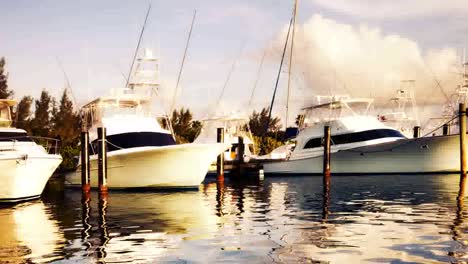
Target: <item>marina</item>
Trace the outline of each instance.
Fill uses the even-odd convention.
[[[11,41],[0,41],[0,263],[468,263],[468,233],[466,195],[467,174],[468,63],[464,33],[458,22],[468,17],[468,5],[450,0],[443,7],[431,0],[415,12],[410,4],[363,1],[359,4],[293,0],[274,3],[241,1],[149,1],[142,3],[104,0],[99,2],[53,3],[47,1],[25,5],[6,0],[6,22],[0,28]]]

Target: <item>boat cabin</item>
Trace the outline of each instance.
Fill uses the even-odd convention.
[[[321,153],[322,149],[322,140],[324,133],[324,127],[328,125],[331,129],[332,139],[332,149],[353,147],[361,145],[373,144],[377,142],[386,142],[395,140],[405,138],[399,131],[385,125],[374,116],[369,113],[374,99],[360,98],[351,99],[351,98],[342,96],[343,97],[321,97],[317,99],[323,103],[303,108],[304,113],[301,120],[300,127],[296,142],[296,147],[292,154],[292,158],[299,158],[303,152],[318,151],[317,153]],[[328,99],[328,102],[323,102],[324,99]]]
[[[313,126],[320,123],[329,122],[345,117],[352,116],[368,116],[374,99],[362,98],[351,99],[346,96],[318,96],[317,100],[319,104],[303,108],[303,114],[300,121],[300,129]],[[323,101],[328,99],[328,103]]]

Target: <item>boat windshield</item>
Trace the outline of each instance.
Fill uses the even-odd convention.
[[[123,116],[129,116],[127,115],[147,117],[152,116],[151,111],[150,101],[146,100],[140,100],[132,98],[116,98],[107,98],[99,99],[87,105],[81,109],[83,121],[83,125],[88,128],[92,126],[93,124],[101,122],[103,117],[104,118]]]
[[[312,106],[304,109],[304,113],[302,117],[302,126],[307,127],[319,123],[335,120],[339,118],[350,116],[354,116],[369,115],[370,108],[372,104],[373,100],[371,99],[347,99],[345,100],[339,100],[319,105]]]

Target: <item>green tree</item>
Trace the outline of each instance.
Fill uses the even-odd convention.
[[[41,95],[39,100],[35,99],[35,113],[30,123],[31,127],[31,133],[35,136],[41,136],[45,137],[50,136],[51,122],[51,115],[50,113],[53,100],[52,98],[46,90],[42,90]]]
[[[252,134],[256,136],[261,136],[265,135],[266,132],[275,132],[279,130],[281,126],[280,122],[280,118],[276,117],[270,118],[271,119],[268,118],[269,110],[268,108],[264,108],[259,112],[253,111],[252,115],[249,118],[249,126]],[[268,123],[268,130],[266,131],[265,132],[267,125]]]
[[[6,62],[4,57],[3,56],[0,60],[0,99],[6,99],[12,96],[13,95],[13,91],[9,90],[8,87],[7,81],[8,77],[8,75],[5,71],[5,66]]]
[[[15,107],[15,111],[13,113],[13,126],[15,127],[24,129],[28,131],[30,130],[30,124],[29,126],[31,114],[31,107],[33,100],[34,99],[30,96],[24,96]]]
[[[52,108],[52,125],[53,123],[52,135],[61,139],[63,145],[77,145],[80,131],[80,121],[79,114],[76,112],[74,110],[73,104],[68,95],[67,90],[64,90],[58,107],[54,106]]]
[[[75,169],[75,164],[72,157],[79,155],[80,149],[78,144],[80,132],[80,116],[74,109],[73,103],[68,95],[67,89],[65,89],[63,93],[58,106],[56,105],[55,100],[52,99],[51,116],[52,129],[51,136],[60,139],[60,153],[63,159],[63,161],[58,170],[65,171]]]
[[[267,154],[271,152],[276,148],[281,146],[285,143],[272,137],[266,136],[263,137],[253,136],[255,145],[257,146],[256,149],[258,155],[263,155]]]
[[[202,126],[201,122],[194,120],[192,114],[189,109],[180,108],[182,109],[173,111],[170,120],[176,139],[177,143],[182,143],[193,142],[200,131]],[[164,128],[168,129],[167,121],[164,119],[162,122]]]

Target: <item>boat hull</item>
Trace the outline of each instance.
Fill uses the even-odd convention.
[[[229,147],[224,144],[183,144],[160,147],[142,147],[113,151],[108,153],[107,184],[108,188],[188,188],[198,187],[204,179],[206,175],[210,164],[215,157]],[[98,187],[98,178],[97,155],[90,156],[91,180],[91,187]],[[70,186],[81,186],[81,170],[80,166],[76,172],[66,176],[66,184]]]
[[[16,202],[39,198],[47,182],[53,173],[62,161],[62,158],[58,155],[37,156],[17,155],[2,155],[0,158],[0,202]]]
[[[427,137],[415,139],[403,139],[388,143],[337,151],[331,154],[331,173],[336,174],[348,175],[369,174],[408,174],[431,173],[460,173],[459,142],[458,135],[452,135],[450,136],[441,136]],[[312,156],[314,157],[276,162],[264,163],[264,170],[265,174],[273,175],[277,174],[281,175],[294,174],[298,175],[319,174],[323,173],[323,155]]]

